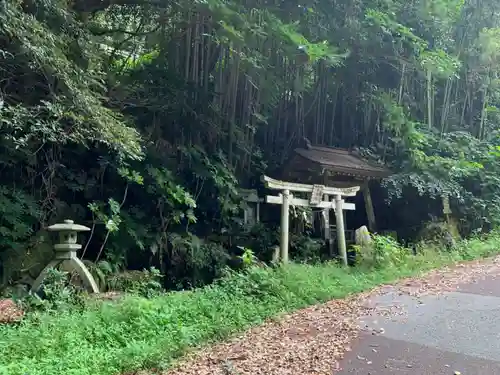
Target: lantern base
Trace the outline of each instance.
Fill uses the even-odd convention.
[[[38,291],[44,280],[47,275],[48,271],[53,268],[57,268],[62,262],[66,262],[67,268],[77,273],[81,277],[82,281],[89,291],[93,293],[99,293],[99,288],[92,275],[87,268],[80,259],[75,256],[64,258],[57,258],[52,260],[41,272],[34,282],[31,289],[33,291]]]

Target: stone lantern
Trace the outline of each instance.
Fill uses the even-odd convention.
[[[77,256],[77,251],[83,247],[77,243],[77,232],[91,231],[88,227],[76,224],[71,220],[64,220],[64,222],[52,225],[47,228],[50,231],[59,233],[59,243],[54,245],[55,252],[54,257],[42,271],[32,285],[32,290],[37,291],[45,278],[49,269],[56,268],[63,263],[65,263],[66,268],[77,273],[81,278],[85,286],[93,293],[99,293],[99,289],[92,275],[83,263]]]

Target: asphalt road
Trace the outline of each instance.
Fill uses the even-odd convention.
[[[381,315],[364,317],[359,322],[364,331],[353,345],[352,349],[341,362],[342,371],[337,374],[344,375],[391,375],[401,374],[424,375],[453,375],[456,371],[463,375],[500,375],[500,276],[490,276],[472,283],[461,285],[453,292],[426,296],[417,298],[399,294],[395,290],[383,295],[374,297],[371,302],[382,308],[386,306],[402,306],[403,314],[387,317]]]

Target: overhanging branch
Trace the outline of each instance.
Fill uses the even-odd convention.
[[[74,0],[73,5],[73,9],[78,12],[87,13],[93,13],[104,10],[113,5],[151,5],[161,7],[167,7],[171,5],[171,0]]]

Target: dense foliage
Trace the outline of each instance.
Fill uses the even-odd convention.
[[[157,265],[171,288],[198,286],[219,276],[234,234],[238,232],[239,186],[252,186],[263,171],[277,169],[304,135],[316,144],[358,148],[368,156],[384,161],[396,173],[383,184],[389,197],[399,209],[398,221],[413,226],[440,210],[439,196],[448,195],[465,231],[488,228],[500,218],[498,80],[500,53],[500,3],[494,1],[444,0],[434,1],[368,0],[302,1],[218,0],[173,2],[149,0],[83,1],[42,0],[36,1],[6,0],[0,5],[0,145],[1,259],[4,266],[4,281],[21,278],[25,272],[33,274],[46,259],[44,226],[68,217],[93,228],[83,256],[96,264],[105,258],[107,269]],[[427,207],[420,216],[410,207]],[[272,232],[268,232],[269,244],[275,243]],[[246,241],[260,241],[250,234]]]

